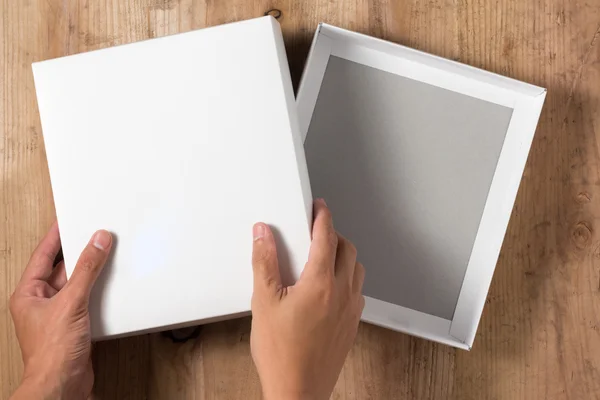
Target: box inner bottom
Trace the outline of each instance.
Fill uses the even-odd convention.
[[[509,108],[393,74],[331,55],[329,60],[307,135],[305,147],[313,195],[325,198],[333,213],[336,229],[355,243],[358,250],[358,258],[367,269],[363,293],[370,297],[447,319],[452,319],[487,196],[513,110]]]

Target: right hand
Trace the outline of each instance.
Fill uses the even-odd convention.
[[[252,301],[252,316],[251,349],[266,399],[283,399],[287,400],[306,399],[328,399],[332,392],[347,355],[354,341],[364,304],[364,298],[361,294],[365,271],[363,266],[356,261],[356,248],[334,230],[331,213],[323,200],[316,200],[314,207],[314,220],[309,258],[298,282],[292,286],[282,287],[275,242],[271,231],[266,224],[258,223],[253,228],[254,240],[253,253],[254,291]]]

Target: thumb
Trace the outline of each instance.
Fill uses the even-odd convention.
[[[276,244],[272,233],[269,227],[263,223],[256,223],[253,228],[253,249],[252,260],[254,279],[254,293],[276,293],[281,287],[281,280],[277,257]]]
[[[112,237],[110,233],[104,230],[98,230],[92,237],[80,256],[73,272],[64,289],[69,295],[74,297],[78,300],[87,303],[93,286],[96,280],[100,274],[109,254],[112,244]]]

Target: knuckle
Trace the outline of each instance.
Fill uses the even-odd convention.
[[[351,307],[351,306],[353,302],[353,295],[349,287],[346,289],[341,291],[340,298],[341,298],[342,306],[345,307]]]
[[[271,257],[271,252],[269,248],[264,248],[264,247],[254,252],[254,260],[253,264],[255,269],[259,272],[266,272],[269,268],[269,261]]]
[[[322,304],[327,305],[332,304],[334,296],[335,290],[335,285],[333,281],[329,279],[323,279],[319,286],[317,290],[317,294],[319,299]]]
[[[44,297],[47,292],[47,288],[49,287],[46,282],[39,281],[35,281],[27,285],[29,289],[33,291],[36,295],[40,297]]]
[[[268,276],[265,280],[265,285],[269,288],[276,288],[278,285],[278,280],[271,276]]]
[[[331,292],[327,291],[322,291],[320,294],[320,298],[321,304],[327,308],[329,308],[333,303],[333,296]]]
[[[263,262],[269,259],[270,257],[270,249],[266,246],[262,246],[256,251],[255,252],[255,261],[260,262],[258,263]]]
[[[81,271],[85,272],[89,272],[93,271],[96,267],[96,263],[94,261],[91,257],[85,257],[80,261],[78,266]]]
[[[91,272],[99,268],[102,262],[104,255],[102,251],[91,245],[89,245],[84,251],[78,260],[77,267],[86,272]]]

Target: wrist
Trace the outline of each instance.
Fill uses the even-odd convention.
[[[26,372],[19,386],[11,398],[11,400],[31,399],[50,400],[61,400],[62,396],[62,392],[59,379],[56,379],[48,375],[40,373],[32,374]]]
[[[312,390],[294,385],[289,385],[284,382],[278,382],[278,384],[270,385],[263,385],[263,395],[265,400],[279,400],[283,399],[290,400],[327,400],[328,396],[323,397],[318,395]]]
[[[32,381],[23,380],[17,389],[13,394],[10,400],[24,400],[29,399],[52,400],[61,400],[60,390],[57,389],[50,386],[45,386]]]

